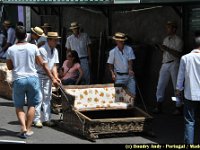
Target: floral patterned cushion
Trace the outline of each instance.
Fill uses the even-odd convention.
[[[114,85],[110,84],[108,84],[112,86],[107,86],[99,87],[98,85],[96,88],[94,84],[93,86],[86,88],[65,88],[65,92],[66,92],[71,95],[75,96],[74,107],[78,110],[103,109],[111,109],[116,108],[114,109],[120,108],[125,109],[134,105],[133,104],[134,97],[127,93],[124,88],[120,87],[114,87]]]

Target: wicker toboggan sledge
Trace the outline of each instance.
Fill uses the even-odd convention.
[[[67,131],[77,134],[81,135],[89,140],[94,141],[98,138],[106,136],[114,136],[118,135],[134,133],[139,132],[147,132],[151,131],[152,125],[152,119],[153,119],[150,115],[134,105],[134,101],[135,97],[130,94],[124,87],[120,86],[114,86],[114,84],[97,84],[95,85],[76,85],[62,86],[60,87],[61,93],[63,118],[57,122],[59,127]]]

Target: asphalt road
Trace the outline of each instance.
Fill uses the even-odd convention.
[[[92,142],[82,137],[78,136],[66,131],[60,130],[62,129],[54,128],[44,127],[40,129],[33,127],[34,135],[26,139],[21,139],[16,136],[19,131],[20,131],[20,127],[15,113],[15,109],[11,100],[3,99],[5,98],[0,98],[0,143],[24,143],[33,144],[31,143],[38,144],[129,144],[157,144],[155,143],[162,144],[178,144],[183,143],[183,116],[174,116],[170,114],[172,113],[167,112],[161,115],[154,115],[153,124],[153,131],[157,137],[153,137],[141,134],[130,135],[128,136],[113,137],[97,139],[96,142]],[[54,115],[53,113],[52,119],[59,119],[60,115]],[[199,144],[199,139],[197,136],[196,140]]]

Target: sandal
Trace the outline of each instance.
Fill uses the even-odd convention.
[[[23,139],[26,139],[27,137],[26,130],[25,132],[21,132],[17,134],[17,136]]]
[[[32,131],[28,131],[25,133],[27,137],[29,137],[33,135],[35,133]]]

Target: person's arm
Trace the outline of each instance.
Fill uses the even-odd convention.
[[[113,81],[115,81],[116,77],[116,75],[114,71],[114,65],[112,64],[108,64],[109,70],[110,70]]]
[[[7,51],[8,48],[13,44],[14,44],[15,38],[15,32],[13,28],[9,28],[7,31],[7,38],[6,43],[4,47],[2,49],[4,52]]]
[[[92,44],[91,40],[87,33],[85,33],[86,39],[87,50],[88,56],[88,62],[91,69],[92,61],[91,48],[91,44]]]
[[[90,68],[91,68],[92,62],[91,47],[90,45],[87,46],[88,54],[88,60]]]
[[[2,49],[2,51],[6,51],[12,44],[11,43],[7,43],[7,41],[5,45]]]
[[[183,43],[181,39],[180,38],[176,38],[174,39],[173,48],[168,46],[166,45],[168,45],[170,41],[168,40],[169,38],[170,37],[166,37],[163,42],[163,44],[159,46],[162,51],[166,51],[175,56],[176,57],[180,58],[182,54]]]
[[[168,47],[164,45],[160,45],[160,49],[164,51],[167,51],[176,57],[181,57],[182,53],[182,52],[176,50]]]
[[[45,41],[42,41],[38,43],[37,46],[39,48],[45,44]]]
[[[133,48],[131,47],[129,48],[128,57],[128,70],[129,76],[134,76],[133,65],[133,61],[136,59]]]
[[[8,69],[11,70],[14,68],[13,63],[10,56],[10,51],[8,49],[6,60],[6,64]]]
[[[7,59],[6,62],[7,67],[10,71],[11,70],[14,68],[13,65],[13,64],[11,59]]]
[[[177,78],[176,91],[176,96],[181,96],[181,92],[183,91],[184,87],[185,73],[185,68],[186,70],[185,66],[186,68],[185,63],[183,59],[181,59],[179,69]]]
[[[129,60],[128,63],[128,72],[130,76],[133,76],[134,75],[133,68],[133,60]]]
[[[61,82],[58,76],[57,67],[57,65],[55,63],[52,69],[52,73],[55,79],[60,83]]]
[[[52,73],[49,68],[47,63],[44,63],[44,62],[41,56],[36,56],[36,63],[41,66],[42,66],[44,70],[52,81],[53,83],[56,87],[59,86],[60,82],[59,84],[56,78],[55,79]]]
[[[80,82],[83,76],[83,71],[81,67],[78,68],[79,74],[79,76],[76,82],[76,84],[77,86]]]
[[[107,62],[109,71],[111,72],[111,76],[113,80],[114,82],[116,78],[116,75],[114,71],[114,59],[115,61],[114,57],[115,55],[114,54],[114,50],[112,50],[109,52],[109,56]]]

